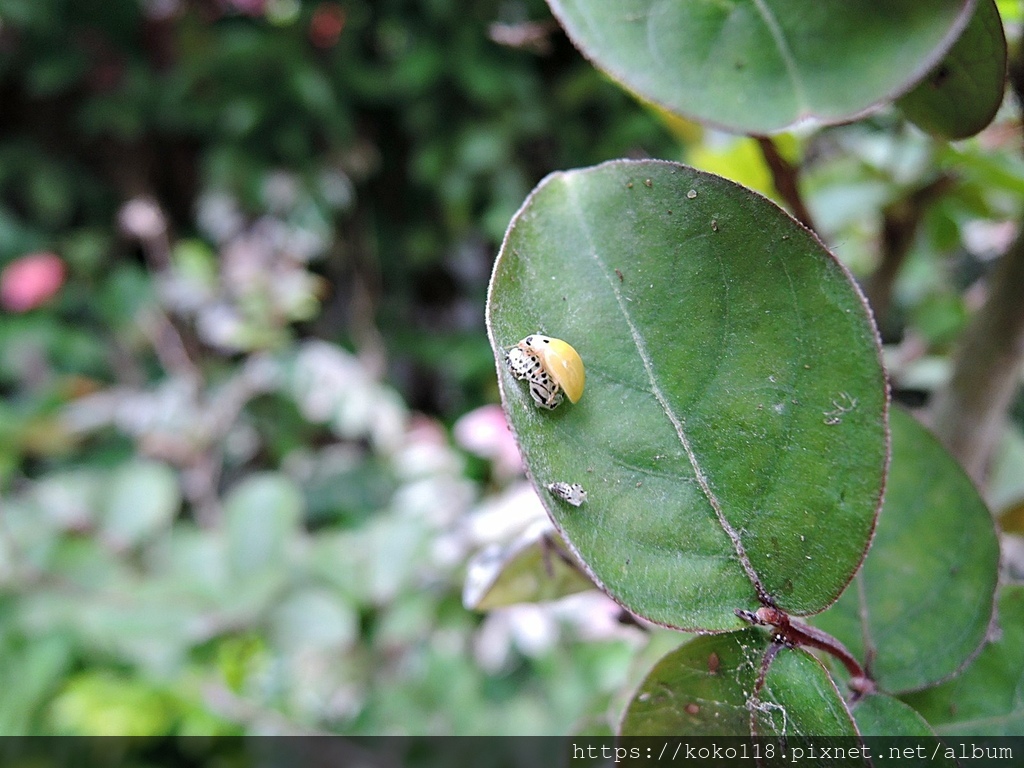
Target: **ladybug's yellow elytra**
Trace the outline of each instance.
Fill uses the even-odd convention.
[[[572,346],[563,340],[535,333],[521,340],[516,347],[528,355],[536,356],[543,370],[565,394],[572,403],[576,403],[582,395],[585,384],[585,371],[583,362],[580,356]]]

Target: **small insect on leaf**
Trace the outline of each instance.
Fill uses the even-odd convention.
[[[559,481],[547,485],[546,487],[552,495],[568,503],[573,506],[578,507],[587,501],[587,493],[579,483],[570,483]]]
[[[572,403],[576,403],[582,395],[585,384],[585,371],[582,359],[576,350],[569,344],[562,340],[537,333],[526,337],[516,345],[522,350],[534,352],[539,358],[544,370],[564,392]]]

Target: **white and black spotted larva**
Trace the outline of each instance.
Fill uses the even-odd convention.
[[[507,351],[505,358],[507,367],[516,379],[528,381],[529,391],[537,406],[547,409],[555,409],[563,400],[562,390],[545,368],[539,355],[528,348],[516,346]]]
[[[568,503],[573,506],[578,507],[587,501],[587,493],[579,483],[569,483],[558,481],[545,486],[552,495]]]

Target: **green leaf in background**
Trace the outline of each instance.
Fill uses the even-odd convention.
[[[494,546],[481,551],[469,564],[463,595],[463,604],[469,610],[486,611],[519,603],[553,600],[595,588],[593,584],[575,564],[567,561],[559,552],[566,547],[560,537],[548,528],[543,534],[531,529],[506,547]]]
[[[860,564],[874,525],[887,459],[886,392],[875,332],[861,297],[846,272],[808,231],[766,199],[726,180],[674,163],[615,161],[594,168],[554,174],[539,185],[510,226],[491,281],[487,320],[505,408],[543,502],[569,545],[599,583],[619,602],[650,621],[681,628],[719,630],[743,626],[734,611],[761,607],[758,591],[786,611],[801,615],[819,611],[835,600]],[[587,385],[580,402],[549,411],[539,410],[501,362],[506,349],[536,330],[573,343],[587,365]],[[543,487],[555,481],[582,483],[590,499],[578,509],[556,500]]]
[[[234,576],[243,578],[281,566],[284,562],[288,544],[297,532],[303,512],[303,500],[301,492],[294,482],[283,474],[266,472],[248,477],[232,489],[225,501],[224,508],[226,518],[229,567]]]
[[[145,540],[170,525],[181,504],[181,494],[176,473],[167,465],[154,461],[139,460],[125,464],[113,472],[102,509],[100,526],[104,537],[116,547],[121,548],[133,546]]]
[[[810,117],[829,124],[849,120],[905,91],[931,69],[957,38],[974,6],[972,0],[891,0],[882,4],[871,0],[728,0],[547,0],[571,39],[589,60],[641,97],[682,115],[744,133],[773,133]]]
[[[72,663],[72,644],[66,637],[52,634],[35,639],[19,648],[8,642],[3,642],[0,658],[0,675],[4,682],[4,694],[0,698],[0,733],[7,737],[31,734],[31,723],[41,705],[59,684]]]
[[[166,693],[146,680],[103,669],[84,670],[70,678],[61,693],[51,704],[49,733],[59,735],[120,736],[151,736],[167,733],[173,724],[173,703]]]
[[[992,121],[1002,101],[1005,87],[1007,51],[1002,21],[994,0],[979,0],[969,24],[943,60],[912,90],[897,101],[897,105],[907,118],[923,130],[943,138],[962,139],[978,133]]]
[[[814,618],[814,623],[843,642],[867,667],[870,675],[884,689],[891,692],[909,691],[934,684],[958,671],[981,646],[990,623],[998,575],[999,545],[990,513],[967,475],[931,434],[904,411],[895,407],[891,412],[892,459],[884,506],[871,550],[860,573],[834,607]]]
[[[754,690],[770,640],[761,630],[749,629],[738,632],[697,638],[665,656],[649,673],[628,705],[620,727],[620,736],[751,736],[753,727],[762,738],[776,735],[857,736],[854,724],[835,686],[820,663],[804,651],[783,648],[771,663],[763,689],[755,697]]]
[[[275,608],[272,618],[272,633],[279,646],[290,650],[301,651],[309,649],[339,651],[352,643],[358,635],[358,619],[351,607],[341,600],[337,594],[327,589],[308,587],[289,596]]]
[[[874,693],[866,696],[855,704],[852,710],[853,717],[862,736],[869,737],[913,737],[912,757],[905,751],[910,742],[901,744],[896,742],[900,757],[899,764],[903,766],[956,766],[957,762],[946,757],[943,749],[941,757],[935,749],[939,743],[929,725],[917,712],[901,701],[885,694]],[[892,753],[885,750],[884,741],[879,753],[884,757],[891,757]]]
[[[1020,695],[1024,687],[1024,585],[1015,584],[1002,587],[999,603],[999,626],[1001,630],[962,674],[952,680],[935,687],[903,697],[905,701],[923,715],[939,735],[960,736],[1019,736],[1024,733],[1024,698]]]

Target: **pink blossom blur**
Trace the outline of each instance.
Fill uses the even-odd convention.
[[[44,304],[56,294],[64,282],[65,268],[63,260],[52,252],[36,252],[21,257],[7,264],[0,273],[0,306],[11,312],[25,312]]]
[[[492,461],[496,474],[502,477],[512,477],[522,472],[523,465],[518,446],[509,428],[502,408],[498,405],[486,405],[464,414],[454,425],[454,439],[459,446],[472,453]]]

